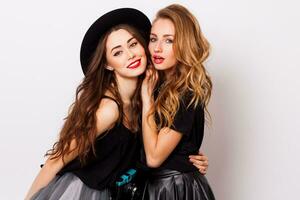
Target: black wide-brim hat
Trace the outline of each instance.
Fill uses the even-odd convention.
[[[151,27],[151,23],[147,16],[139,10],[132,8],[121,8],[119,9],[113,10],[105,14],[97,19],[90,27],[86,33],[83,39],[81,46],[80,54],[80,58],[82,69],[84,74],[86,74],[89,63],[94,52],[102,36],[113,27],[120,24],[127,24],[132,26],[138,30],[147,42],[149,37]]]

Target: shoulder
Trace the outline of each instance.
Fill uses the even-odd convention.
[[[181,95],[179,99],[180,101],[180,105],[181,109],[182,107],[186,109],[186,108],[191,107],[188,105],[192,104],[190,105],[193,106],[193,102],[192,102],[194,94],[192,91],[187,91],[185,92]]]
[[[109,123],[114,123],[118,120],[119,116],[119,107],[117,103],[113,99],[107,98],[102,98],[99,104],[99,106],[96,112],[96,114],[97,120],[104,121],[104,120],[108,122]]]
[[[203,108],[203,106],[201,102],[200,101],[199,99],[197,102],[194,92],[189,90],[190,91],[185,92],[182,96],[181,94],[180,101],[180,107],[186,109],[194,109],[194,110],[196,109]]]

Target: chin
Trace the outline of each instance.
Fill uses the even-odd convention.
[[[156,64],[155,63],[153,64],[155,69],[158,70],[162,71],[166,70],[170,70],[176,66],[176,62],[175,64],[166,63]]]
[[[131,77],[137,77],[141,75],[145,72],[146,68],[146,66],[142,67],[141,65],[138,69],[135,69],[135,72],[130,74]]]
[[[164,70],[169,69],[163,65],[158,64],[154,64],[154,68],[157,70]]]

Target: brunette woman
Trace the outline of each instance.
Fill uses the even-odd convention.
[[[100,199],[107,200],[111,198],[111,187],[114,187],[119,176],[134,165],[139,147],[137,134],[140,128],[138,120],[141,107],[139,94],[141,79],[147,65],[146,42],[151,25],[147,17],[139,11],[134,9],[125,8],[115,10],[105,14],[94,22],[86,33],[81,46],[81,64],[85,77],[76,90],[76,98],[71,107],[58,139],[51,150],[47,152],[48,158],[32,185],[26,199],[49,199],[53,200],[62,199]]]

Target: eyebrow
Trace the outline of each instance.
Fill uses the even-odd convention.
[[[164,34],[163,37],[173,36],[174,38],[174,35],[172,34]],[[158,36],[154,33],[149,34],[157,37]]]
[[[122,45],[118,45],[114,47],[111,49],[111,53],[114,49],[122,47],[120,46]],[[127,44],[128,43],[132,40],[136,38],[135,37],[131,37],[131,38],[127,40]]]

